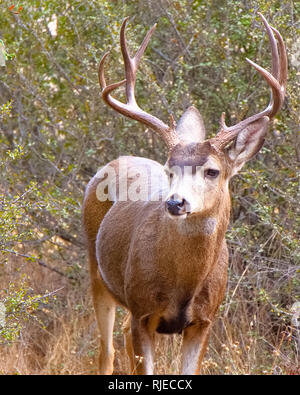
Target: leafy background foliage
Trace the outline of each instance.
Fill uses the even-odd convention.
[[[268,69],[270,62],[270,51],[265,34],[256,12],[260,11],[284,35],[289,59],[289,77],[286,103],[270,130],[263,149],[231,183],[233,203],[231,224],[227,235],[231,256],[227,297],[221,308],[204,365],[204,373],[284,373],[295,372],[299,363],[300,338],[292,308],[300,297],[299,263],[299,124],[300,46],[296,43],[299,36],[299,4],[290,0],[272,1],[203,1],[199,0],[93,1],[86,2],[71,0],[66,2],[31,0],[15,3],[5,0],[0,3],[0,48],[5,65],[0,67],[0,250],[0,301],[7,307],[6,324],[0,328],[1,348],[0,371],[6,373],[90,373],[96,371],[97,335],[91,305],[80,209],[85,186],[99,167],[122,154],[145,156],[163,162],[166,154],[164,145],[151,131],[136,123],[116,114],[102,102],[97,81],[97,65],[102,54],[110,48],[111,52],[106,70],[110,81],[123,79],[118,35],[122,19],[127,15],[131,16],[127,36],[132,53],[137,49],[149,27],[155,23],[159,23],[139,70],[136,94],[141,108],[166,121],[172,113],[177,120],[191,103],[199,108],[204,117],[209,137],[217,131],[221,112],[225,111],[228,125],[263,109],[269,98],[269,92],[261,77],[244,61],[247,56]],[[124,372],[127,366],[120,334],[121,319],[124,313],[120,308],[116,325],[117,371]],[[157,368],[159,372],[178,371],[177,359],[165,359],[161,356]],[[174,339],[161,344],[162,355],[169,355],[170,344],[176,348],[181,341]]]

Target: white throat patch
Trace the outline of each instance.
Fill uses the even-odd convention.
[[[178,231],[182,234],[188,236],[196,236],[200,234],[209,236],[211,235],[215,232],[217,223],[217,219],[213,217],[204,218],[199,220],[199,219],[195,217],[196,218],[189,218],[184,220],[178,221]]]

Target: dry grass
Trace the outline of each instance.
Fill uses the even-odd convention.
[[[59,375],[76,374],[80,375],[97,373],[98,335],[92,307],[87,271],[83,268],[79,283],[75,283],[34,263],[25,263],[19,258],[13,258],[2,270],[0,278],[0,289],[6,288],[9,281],[17,281],[25,272],[28,277],[31,289],[40,294],[60,289],[53,300],[38,313],[40,319],[45,325],[44,329],[35,321],[27,323],[19,340],[11,345],[0,345],[0,374],[50,374]],[[225,313],[223,308],[214,326],[208,351],[203,364],[203,374],[299,374],[295,347],[287,330],[282,330],[275,336],[268,333],[271,327],[268,322],[264,322],[263,308],[252,313],[243,309],[242,302],[238,309],[239,315]],[[180,370],[180,356],[181,336],[160,336],[156,350],[156,373],[161,374],[177,374]],[[125,312],[118,308],[115,330],[115,345],[116,351],[115,374],[127,374],[129,365],[123,344],[121,324]]]

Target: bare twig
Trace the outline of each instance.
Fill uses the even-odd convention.
[[[18,256],[28,259],[32,260],[33,258],[34,262],[36,262],[41,266],[60,275],[61,276],[70,278],[74,279],[73,277],[67,276],[66,275],[66,274],[50,266],[44,262],[39,259],[36,258],[29,255],[24,254],[11,250],[6,249],[2,249],[1,251]]]

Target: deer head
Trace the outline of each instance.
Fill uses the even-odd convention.
[[[137,104],[134,92],[138,65],[156,26],[151,27],[139,49],[133,58],[129,56],[125,36],[125,30],[128,18],[123,21],[120,35],[121,49],[124,61],[126,79],[113,84],[107,85],[104,75],[104,65],[108,52],[103,56],[99,66],[99,82],[102,89],[102,96],[105,102],[118,112],[128,117],[139,121],[156,132],[164,141],[168,148],[168,159],[165,166],[170,182],[170,189],[165,204],[167,213],[173,218],[185,218],[190,215],[204,213],[215,207],[218,199],[222,199],[222,191],[226,193],[229,179],[241,169],[245,162],[251,159],[262,147],[269,124],[282,106],[285,96],[287,76],[287,57],[284,43],[280,33],[267,22],[263,15],[259,13],[268,35],[271,46],[272,62],[272,69],[270,73],[249,59],[246,60],[264,77],[271,89],[270,104],[262,111],[230,127],[225,125],[225,112],[221,115],[220,129],[216,136],[210,139],[205,139],[205,129],[201,115],[195,107],[189,107],[183,115],[176,126],[172,115],[169,125],[142,110]],[[111,96],[111,91],[125,84],[127,102],[123,103]]]

